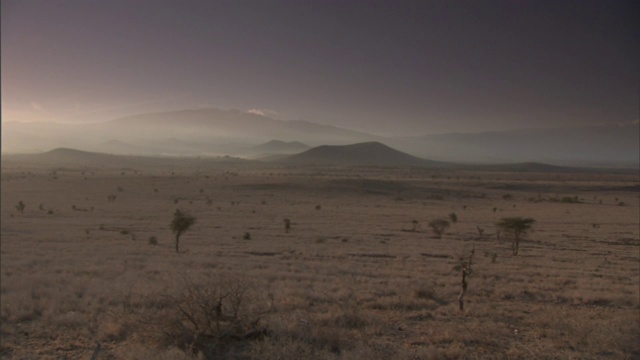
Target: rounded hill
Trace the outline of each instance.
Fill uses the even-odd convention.
[[[328,145],[318,146],[298,154],[287,157],[280,161],[289,163],[315,165],[336,165],[359,166],[444,166],[446,163],[422,159],[394,149],[379,142],[364,142],[350,145],[340,145],[336,146]]]

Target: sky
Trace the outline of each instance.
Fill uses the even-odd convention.
[[[640,119],[640,33],[639,29],[640,7],[636,1],[454,0],[394,1],[335,0],[297,1],[85,0],[2,0],[1,9],[2,121],[100,122],[140,113],[211,107],[249,111],[284,120],[305,120],[383,135],[411,135],[450,132],[468,132],[632,122]]]

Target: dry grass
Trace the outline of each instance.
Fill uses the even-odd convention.
[[[630,359],[639,357],[640,209],[637,176],[598,174],[591,175],[448,172],[407,169],[311,169],[259,168],[231,163],[205,169],[56,169],[2,168],[1,327],[0,357],[10,359],[90,358],[98,341],[102,347],[97,359],[184,359],[199,358],[256,359],[310,358],[317,359],[508,359],[531,358]],[[180,309],[198,298],[208,312],[229,288],[238,285],[243,289],[240,313],[235,319],[227,318],[205,331],[196,328]],[[495,222],[508,215],[536,218],[535,231],[522,240],[519,257],[511,254],[509,239],[497,237]],[[176,255],[169,223],[177,206],[199,218],[197,224],[181,238],[181,253]],[[476,252],[463,312],[458,311],[457,297],[460,289],[459,259],[474,247]],[[427,229],[413,226],[413,219],[422,225],[455,212],[457,219],[438,240]],[[233,302],[227,297],[221,300],[223,316],[233,313]],[[579,203],[547,200],[566,197],[579,199]],[[284,218],[291,219],[291,230],[285,233]],[[208,319],[204,312],[197,312],[198,322]],[[22,213],[15,207],[21,200],[26,205]],[[250,242],[241,235],[250,232]],[[152,236],[158,245],[148,245]]]

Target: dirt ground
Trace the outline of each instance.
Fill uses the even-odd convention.
[[[509,173],[385,168],[313,168],[221,162],[198,168],[64,168],[3,165],[1,183],[1,358],[10,359],[116,359],[188,359],[192,358],[269,359],[640,359],[640,182],[638,175]],[[512,255],[510,235],[498,231],[495,223],[505,217],[534,218],[533,230],[521,240],[519,255]],[[175,238],[169,226],[176,209],[191,213],[198,221],[180,237],[180,253],[175,252]],[[458,296],[461,291],[461,267],[473,254],[463,311],[459,309]],[[427,225],[433,219],[448,219],[452,224],[439,239]],[[284,219],[290,219],[290,230],[285,230]]]

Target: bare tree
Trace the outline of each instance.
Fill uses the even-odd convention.
[[[469,257],[461,257],[459,266],[461,270],[461,291],[458,297],[459,307],[460,311],[464,311],[464,296],[466,292],[468,284],[467,283],[467,278],[472,272],[472,267],[471,269],[474,253],[475,255],[475,248],[472,248],[471,252]]]

